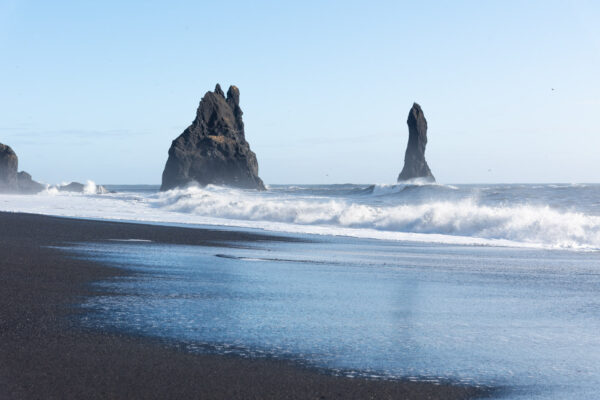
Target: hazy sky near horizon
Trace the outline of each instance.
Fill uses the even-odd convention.
[[[183,1],[0,1],[0,142],[9,144],[19,155],[20,167],[45,183],[91,179],[100,183],[159,183],[170,143],[192,122],[201,96],[218,82],[226,89],[231,83],[239,86],[247,137],[258,158],[261,178],[268,183],[393,183],[402,168],[407,137],[406,117],[414,100],[422,106],[429,124],[427,160],[438,181],[448,183],[507,182],[600,182],[600,2],[594,1],[395,1],[211,2]]]

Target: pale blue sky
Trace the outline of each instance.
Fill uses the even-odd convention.
[[[438,181],[449,183],[501,182],[600,182],[600,3],[596,1],[454,1],[450,2],[352,1],[253,2],[145,1],[0,1],[0,142],[10,144],[20,156],[20,167],[46,183],[91,179],[101,183],[159,183],[170,143],[193,120],[200,98],[218,82],[225,87],[235,83],[240,89],[247,137],[258,158],[261,177],[268,183],[393,183],[402,167],[407,135],[406,118],[413,101],[420,103],[429,122],[428,162]]]

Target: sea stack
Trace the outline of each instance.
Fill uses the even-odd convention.
[[[409,113],[407,122],[409,130],[409,137],[405,155],[405,161],[404,166],[398,178],[398,182],[419,178],[432,182],[436,181],[425,159],[425,150],[427,142],[427,123],[422,110],[419,104],[414,103]]]
[[[11,191],[17,188],[18,158],[14,151],[8,146],[0,143],[0,192]]]
[[[203,186],[209,184],[224,185],[242,188],[264,190],[265,186],[258,175],[258,163],[255,153],[250,150],[249,143],[245,140],[244,124],[242,118],[243,113],[239,105],[240,93],[236,86],[229,86],[226,97],[218,83],[213,92],[208,91],[200,102],[195,119],[189,127],[178,137],[173,141],[169,150],[169,155],[163,172],[161,190],[168,190],[195,182]]]
[[[45,186],[33,180],[29,174],[23,171],[18,172],[18,158],[16,154],[11,148],[10,146],[0,143],[0,193],[11,193],[32,194],[37,193],[45,189]]]

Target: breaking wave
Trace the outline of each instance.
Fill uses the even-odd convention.
[[[179,224],[214,225],[266,230],[296,234],[321,234],[378,239],[474,245],[517,246],[585,250],[600,250],[600,185],[450,185],[415,183],[386,185],[272,185],[268,191],[241,190],[215,186],[191,187],[164,192],[143,185],[108,188],[116,193],[93,194],[100,186],[88,181],[83,193],[60,192],[53,187],[36,196],[0,195],[0,210],[77,217]]]
[[[574,211],[561,211],[548,205],[516,204],[486,204],[478,195],[451,197],[448,193],[459,189],[451,186],[428,185],[426,194],[420,191],[416,196],[409,193],[415,185],[375,185],[366,189],[370,196],[365,200],[365,188],[361,194],[339,197],[307,194],[290,196],[275,192],[254,192],[210,186],[206,188],[192,187],[160,193],[152,201],[152,206],[174,212],[231,220],[282,223],[298,226],[322,226],[332,228],[350,228],[360,230],[453,236],[505,241],[529,245],[548,247],[582,249],[600,249],[600,217]],[[388,197],[394,199],[378,200],[374,197]],[[406,198],[396,196],[404,193]]]

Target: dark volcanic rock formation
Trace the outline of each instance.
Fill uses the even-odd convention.
[[[239,105],[239,88],[230,85],[226,98],[219,84],[217,84],[214,92],[207,92],[202,99],[198,108],[196,117],[192,124],[178,137],[173,141],[169,151],[169,156],[162,177],[161,190],[167,190],[180,186],[184,186],[191,182],[196,182],[202,185],[213,184],[264,190],[264,185],[258,174],[258,165],[255,153],[251,151],[248,143],[245,138],[244,125],[242,118],[243,113]]]
[[[18,158],[15,152],[8,146],[0,143],[0,192],[32,194],[37,193],[45,189],[45,186],[32,180],[31,175],[23,171],[18,172]]]
[[[18,160],[17,156],[12,149],[8,146],[0,143],[0,191],[14,191],[17,187],[17,182]]]
[[[398,181],[404,181],[417,178],[423,178],[429,181],[436,181],[428,166],[424,155],[427,142],[427,122],[420,106],[416,103],[414,103],[409,113],[407,122],[409,129],[409,137],[405,155],[405,161],[404,166],[398,178]]]
[[[46,189],[46,186],[37,182],[32,179],[31,175],[24,171],[22,171],[17,174],[18,190],[19,193],[28,194],[33,194],[38,193]]]

